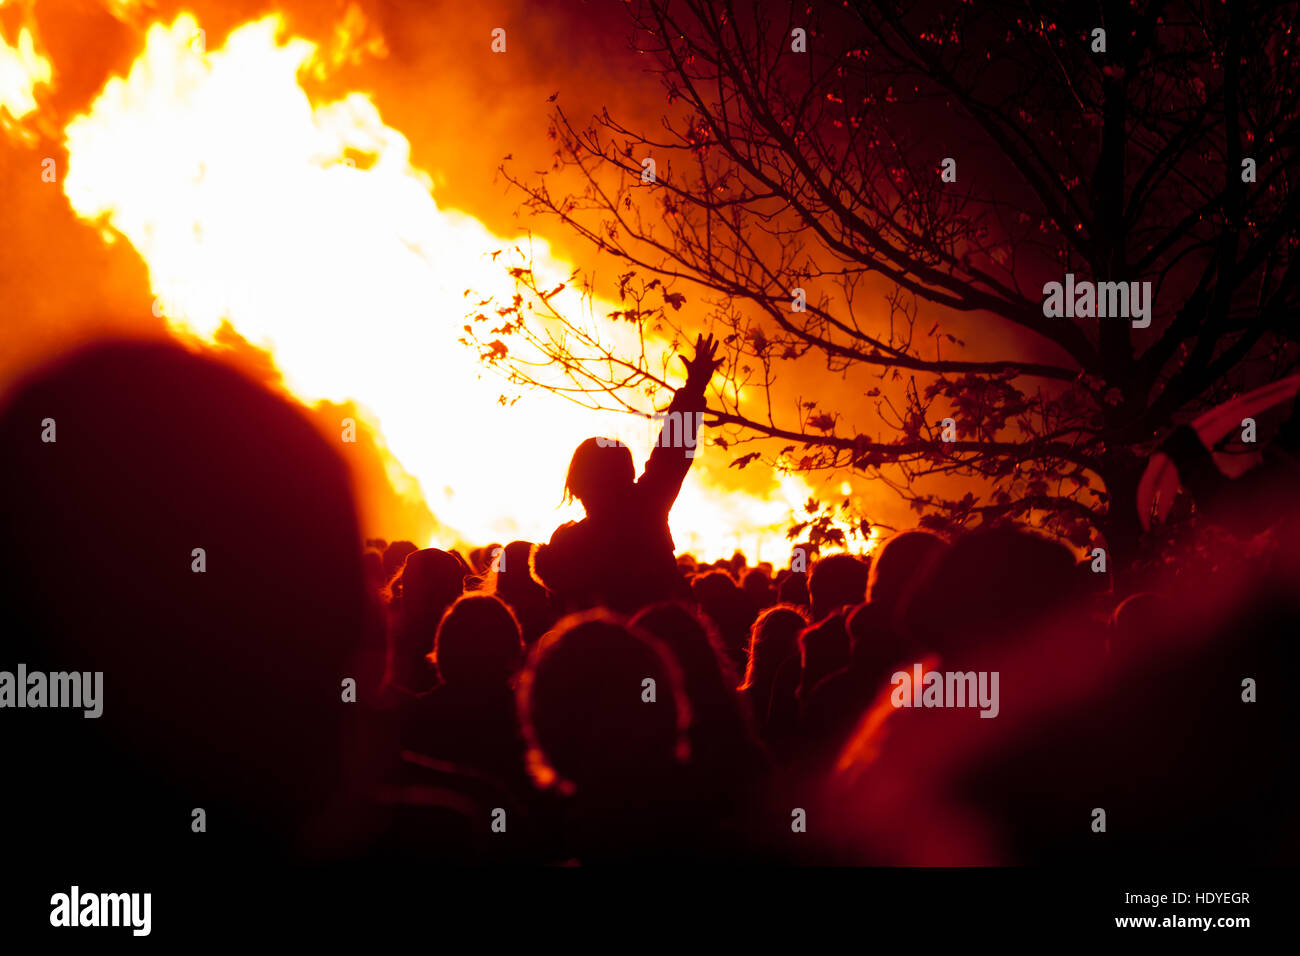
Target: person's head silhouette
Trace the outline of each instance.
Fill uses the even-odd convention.
[[[495,559],[490,581],[495,592],[509,603],[545,598],[545,590],[530,574],[531,555],[534,546],[530,541],[516,540],[506,545]]]
[[[517,619],[511,610],[495,595],[467,594],[458,599],[447,611],[438,626],[434,651],[429,657],[436,662],[442,681],[465,686],[490,687],[505,684],[520,666],[524,648]]]
[[[810,577],[809,586],[814,622],[839,608],[846,605],[855,605],[864,601],[869,573],[869,564],[850,554],[836,554],[822,559],[816,564]]]
[[[929,531],[914,529],[892,535],[875,553],[869,572],[868,587],[869,599],[884,615],[884,621],[902,603],[910,588],[917,586],[922,578],[940,559],[949,546],[943,539]]]
[[[589,438],[578,446],[570,462],[565,485],[566,500],[579,499],[588,514],[603,514],[617,509],[627,498],[635,484],[635,471],[631,453],[627,446],[613,439]]]
[[[752,625],[749,647],[749,657],[742,687],[748,688],[761,684],[764,689],[771,682],[780,666],[789,658],[798,652],[798,635],[808,624],[806,616],[798,609],[791,605],[782,604],[765,610]]]
[[[1062,608],[1079,593],[1074,557],[1066,546],[1027,529],[1009,526],[974,531],[958,539],[951,547],[944,550],[919,585],[909,589],[900,619],[915,652],[934,651],[947,660],[1007,643],[1032,622]]]
[[[652,636],[599,609],[564,619],[536,645],[519,683],[519,710],[531,751],[530,765],[540,785],[558,784],[565,791],[587,791],[621,798],[652,789],[669,780],[675,767],[689,758],[686,730],[691,716],[681,671],[670,651]]]
[[[351,777],[341,741],[358,728],[364,709],[348,704],[350,686],[364,703],[367,686],[357,665],[367,595],[351,480],[342,458],[298,406],[218,362],[172,345],[112,342],[76,353],[27,381],[0,412],[0,442],[8,458],[0,476],[0,537],[11,546],[0,582],[0,602],[10,658],[35,668],[103,672],[103,712],[98,720],[0,722],[0,747],[32,772],[19,807],[0,808],[24,816],[46,841],[42,820],[86,819],[86,829],[68,832],[83,850],[124,833],[141,860],[175,845],[170,819],[186,799],[220,822],[222,850],[287,848],[340,793]],[[57,442],[40,441],[42,419],[57,423]],[[95,780],[94,800],[81,800],[84,781]]]

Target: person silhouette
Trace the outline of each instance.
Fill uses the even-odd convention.
[[[438,625],[431,660],[435,661],[442,682],[428,693],[412,699],[402,716],[401,745],[420,754],[486,774],[519,793],[529,790],[524,758],[524,748],[515,707],[515,674],[523,664],[524,646],[517,617],[498,597],[473,592],[461,596],[447,609]]]
[[[5,850],[29,872],[43,859],[93,880],[150,879],[183,866],[187,881],[232,865],[254,869],[265,860],[330,856],[363,839],[370,817],[355,801],[374,781],[370,753],[388,752],[396,744],[373,723],[366,703],[373,690],[358,662],[365,633],[367,592],[356,507],[346,462],[294,404],[215,360],[170,344],[108,341],[73,352],[31,376],[0,409],[0,444],[7,456],[0,478],[0,539],[11,544],[0,559],[0,620],[4,620],[6,658],[33,668],[102,672],[104,696],[99,720],[38,710],[8,711],[0,722],[0,749],[32,775],[0,796],[0,816],[16,825]],[[202,807],[217,840],[189,841],[191,807]],[[33,423],[57,419],[57,443],[42,444]],[[94,799],[84,797],[87,780],[94,780]]]
[[[1195,503],[1198,510],[1214,522],[1238,533],[1253,535],[1278,524],[1281,515],[1292,518],[1288,505],[1300,480],[1300,400],[1297,400],[1289,418],[1279,429],[1274,441],[1264,448],[1259,462],[1235,478],[1224,474],[1194,428],[1186,424],[1179,424],[1158,448],[1174,461],[1181,484]]]
[[[443,614],[462,595],[464,578],[472,571],[456,553],[433,548],[410,551],[390,586],[390,616],[388,656],[384,686],[386,695],[395,697],[401,706],[404,697],[426,693],[438,682],[427,656]]]
[[[614,439],[590,438],[577,447],[569,466],[565,490],[566,501],[576,497],[584,506],[586,518],[558,527],[548,544],[539,545],[533,557],[533,574],[571,611],[600,605],[629,614],[657,601],[689,598],[689,591],[677,568],[668,517],[693,458],[701,417],[706,407],[705,389],[721,361],[715,358],[717,345],[711,335],[698,337],[693,360],[680,356],[688,376],[667,410],[666,421],[641,477],[637,481],[629,448]]]
[[[518,618],[524,642],[530,646],[536,643],[559,619],[547,590],[532,577],[530,569],[533,543],[517,539],[504,546],[480,589],[495,595],[511,608]]]

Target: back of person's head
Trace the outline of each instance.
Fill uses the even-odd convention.
[[[737,692],[737,675],[719,637],[707,620],[680,603],[666,602],[647,607],[633,618],[632,624],[659,639],[680,665],[692,717],[689,735],[696,792],[709,802],[721,800],[725,806],[752,798],[752,777],[765,762],[748,710]]]
[[[742,581],[742,589],[756,601],[759,607],[767,607],[776,602],[776,589],[767,572],[759,568],[753,568],[746,572]]]
[[[930,532],[918,529],[904,531],[890,537],[874,553],[868,579],[869,601],[887,614],[892,614],[911,588],[915,587],[938,561],[949,545],[941,538]]]
[[[400,601],[409,613],[431,613],[437,617],[462,593],[464,580],[469,570],[457,554],[434,548],[416,550],[407,555],[398,580],[400,587]]]
[[[643,789],[661,787],[690,755],[686,732],[691,717],[681,674],[669,651],[656,639],[602,610],[567,616],[534,647],[519,681],[520,718],[530,749],[530,769],[540,785],[610,796],[638,797]]]
[[[738,589],[736,583],[727,570],[710,570],[695,576],[691,582],[691,589],[695,599],[703,604],[715,604],[733,599]]]
[[[777,590],[777,595],[779,603],[803,607],[808,607],[810,603],[807,579],[807,573],[792,572],[787,570],[782,572],[778,579]]]
[[[493,589],[508,602],[524,598],[543,598],[546,590],[531,576],[531,557],[534,546],[532,542],[521,540],[515,540],[506,545],[494,561],[492,579]]]
[[[44,710],[10,711],[0,723],[0,746],[25,768],[24,811],[83,820],[75,839],[87,842],[129,833],[132,853],[170,845],[177,800],[193,800],[224,826],[223,846],[289,841],[300,823],[333,798],[345,777],[340,739],[360,709],[339,704],[359,648],[366,597],[356,514],[346,465],[299,408],[222,364],[168,344],[110,343],[78,352],[20,386],[0,416],[0,442],[7,459],[0,477],[0,537],[8,548],[0,595],[9,659],[35,670],[103,672],[101,715],[96,719]],[[83,800],[85,780],[95,780],[94,800]],[[45,421],[54,440],[41,441]]]
[[[387,591],[393,616],[387,631],[388,649],[384,686],[388,689],[401,689],[413,693],[427,692],[436,682],[436,675],[430,663],[429,652],[434,642],[437,628],[446,610],[463,593],[470,568],[458,554],[434,548],[411,551]]]
[[[920,586],[910,595],[902,614],[905,629],[917,652],[934,651],[945,657],[973,648],[990,647],[1016,637],[1018,630],[1076,599],[1078,590],[1074,556],[1066,546],[1029,530],[1010,526],[976,531],[961,538],[940,558]]]
[[[672,654],[681,668],[691,703],[697,707],[704,702],[700,698],[730,695],[736,684],[735,675],[727,654],[717,633],[708,622],[683,605],[672,602],[664,602],[642,610],[632,620],[632,626],[643,630],[659,639]]]
[[[480,594],[466,594],[457,599],[446,612],[438,625],[433,653],[428,656],[436,663],[442,680],[449,684],[490,687],[506,683],[520,667],[524,648],[518,622],[511,609],[495,596]]]
[[[801,610],[794,605],[780,604],[762,612],[752,625],[749,649],[749,658],[742,687],[747,688],[772,679],[781,664],[798,652],[798,635],[808,622]]]
[[[468,561],[472,574],[485,574],[493,568],[494,563],[499,565],[499,556],[503,549],[499,542],[472,549]]]
[[[865,598],[869,569],[867,563],[853,555],[837,554],[821,559],[812,570],[809,583],[813,619],[818,620],[839,607],[860,604]]]
[[[712,570],[696,576],[691,583],[692,594],[709,620],[717,630],[726,652],[739,667],[743,666],[749,630],[758,612],[758,604],[741,589],[727,570]]]
[[[589,512],[606,510],[620,503],[635,483],[635,471],[630,451],[626,445],[613,439],[589,438],[580,444],[573,454],[567,473],[565,489],[566,501],[577,497]]]
[[[418,550],[417,546],[413,542],[406,540],[390,542],[383,551],[383,567],[385,580],[390,581],[399,571],[408,555]]]

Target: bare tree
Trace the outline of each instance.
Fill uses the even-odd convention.
[[[1081,542],[1099,540],[1128,558],[1140,542],[1135,490],[1150,447],[1175,423],[1241,388],[1283,375],[1297,363],[1297,96],[1296,5],[1198,0],[1175,3],[866,3],[812,8],[714,0],[644,0],[631,6],[633,41],[660,72],[668,103],[658,129],[634,129],[604,111],[584,125],[553,109],[554,169],[533,178],[502,171],[534,214],[554,218],[618,262],[620,309],[594,323],[557,308],[523,253],[507,264],[519,287],[513,302],[482,301],[466,331],[483,356],[521,384],[542,386],[594,407],[643,412],[668,383],[659,344],[703,323],[718,328],[727,350],[723,380],[710,397],[710,412],[740,468],[758,459],[802,471],[853,469],[887,484],[911,502],[925,525],[947,528],[1006,519],[1032,520]],[[1152,283],[1153,322],[1141,329],[1122,317],[1065,319],[1044,314],[1044,284],[1070,272],[1085,280]],[[791,397],[785,386],[815,361],[851,387],[827,381],[826,394]],[[878,423],[846,418],[834,405],[847,392],[874,401]],[[569,277],[592,292],[590,275]]]

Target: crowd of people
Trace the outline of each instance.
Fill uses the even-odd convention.
[[[66,837],[68,853],[169,855],[244,853],[318,859],[557,863],[656,860],[880,864],[980,864],[1171,858],[1293,861],[1298,834],[1289,779],[1296,769],[1294,641],[1300,571],[1293,505],[1279,498],[1271,528],[1196,559],[1132,586],[1029,527],[990,526],[954,538],[919,529],[894,532],[869,554],[826,553],[798,544],[787,567],[675,554],[666,519],[691,462],[678,447],[656,446],[639,480],[626,447],[589,441],[576,451],[565,485],[587,514],[544,541],[489,544],[462,552],[359,537],[348,475],[340,456],[288,403],[216,362],[168,345],[115,344],[78,354],[30,381],[6,406],[0,428],[7,454],[0,528],[7,543],[6,655],[31,667],[104,672],[104,715],[94,722],[28,711],[0,726],[23,785],[5,789],[6,811],[34,822],[18,840],[57,840],[59,818],[98,821]],[[999,675],[997,707],[899,705],[897,674],[915,670]],[[700,340],[673,408],[696,411],[716,365],[712,341]],[[196,851],[190,816],[197,807],[219,838]],[[38,422],[56,420],[57,442],[40,442]]]

